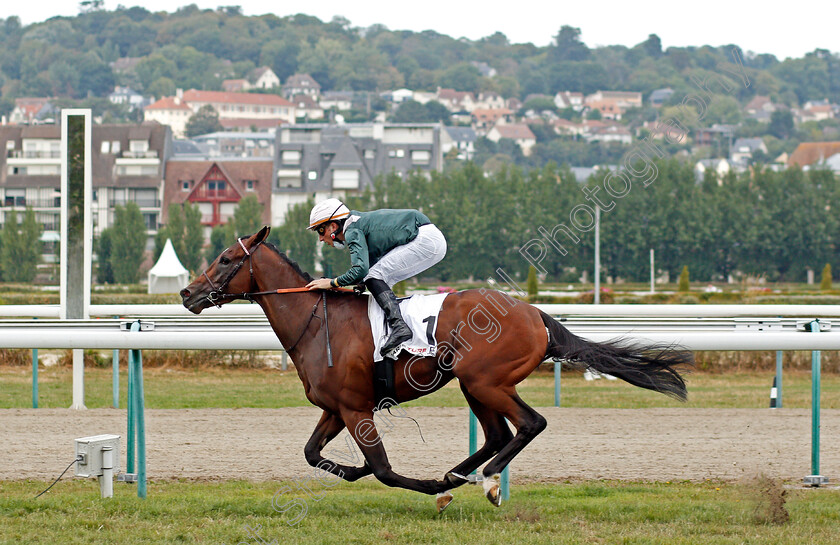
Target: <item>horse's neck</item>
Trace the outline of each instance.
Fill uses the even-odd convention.
[[[297,342],[311,316],[313,307],[317,303],[320,292],[314,291],[310,293],[294,293],[265,295],[257,297],[257,301],[263,309],[276,334],[283,345],[287,349],[291,348],[293,343]],[[296,272],[290,264],[277,254],[270,253],[271,259],[265,259],[260,262],[261,267],[255,264],[255,279],[257,291],[267,291],[283,288],[298,288],[306,285],[306,279]],[[268,253],[268,248],[262,250]]]

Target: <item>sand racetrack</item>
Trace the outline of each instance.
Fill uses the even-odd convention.
[[[811,412],[806,409],[601,409],[537,408],[548,420],[548,428],[514,460],[511,466],[511,482],[595,479],[660,481],[708,479],[730,481],[762,472],[777,478],[798,481],[811,472]],[[241,479],[257,481],[302,478],[313,474],[303,457],[303,448],[321,413],[317,408],[291,408],[283,409],[195,409],[146,411],[148,479]],[[74,438],[112,432],[122,435],[120,468],[125,471],[126,410],[4,409],[0,411],[0,432],[5,460],[0,466],[0,480],[32,479],[53,480],[74,457]],[[439,478],[466,456],[468,445],[468,410],[461,408],[416,408],[407,410],[421,425],[426,444],[422,441],[413,421],[388,417],[390,422],[378,421],[393,469],[405,475],[420,478]],[[840,410],[821,411],[821,474],[832,477],[833,483],[840,474]],[[325,450],[325,455],[339,461],[361,455],[344,430]]]

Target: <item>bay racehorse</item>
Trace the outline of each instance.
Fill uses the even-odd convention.
[[[309,401],[324,411],[303,451],[309,464],[350,481],[372,474],[386,485],[437,495],[437,507],[442,511],[452,499],[450,490],[469,481],[465,477],[485,463],[483,484],[486,496],[496,507],[502,502],[498,476],[514,457],[546,427],[546,419],[520,399],[515,387],[549,357],[612,375],[632,384],[684,400],[687,392],[678,367],[692,362],[692,353],[667,347],[616,342],[594,343],[576,336],[551,317],[532,306],[495,290],[473,289],[451,294],[445,298],[434,334],[438,348],[436,357],[400,356],[394,365],[396,403],[411,400],[433,392],[456,377],[466,400],[483,428],[485,444],[438,480],[419,480],[394,473],[372,420],[375,404],[373,369],[374,347],[368,314],[367,298],[340,292],[307,291],[304,287],[312,278],[265,240],[270,228],[265,227],[256,234],[242,238],[226,250],[193,282],[180,292],[185,307],[197,314],[208,307],[246,298],[259,304],[294,364]],[[339,464],[322,457],[322,449],[346,427],[365,458],[360,468]],[[508,427],[506,419],[515,427],[515,436]]]

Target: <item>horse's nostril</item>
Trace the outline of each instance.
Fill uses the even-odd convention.
[[[182,290],[181,290],[180,294],[182,297],[183,298],[187,298],[190,296],[190,292],[188,289],[184,289]]]

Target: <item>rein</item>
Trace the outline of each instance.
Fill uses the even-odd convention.
[[[203,275],[213,289],[206,295],[206,299],[217,307],[221,307],[219,301],[223,299],[234,300],[244,299],[254,303],[254,296],[307,292],[314,291],[305,287],[285,288],[256,292],[224,293],[225,289],[242,267],[247,259],[249,264],[249,271],[252,284],[254,279],[253,265],[251,258],[253,252],[261,245],[262,241],[257,244],[250,253],[240,238],[238,242],[246,254],[228,275],[218,288],[204,269]],[[324,319],[316,315],[318,303],[314,305],[310,317],[298,338],[286,352],[290,353],[295,349],[304,336],[314,318],[324,320],[327,345],[328,367],[333,367],[332,355],[329,337],[329,328],[327,318],[327,309],[326,290],[323,290],[320,298],[323,302],[324,314]],[[329,289],[334,292],[356,293],[354,289],[337,287]]]

